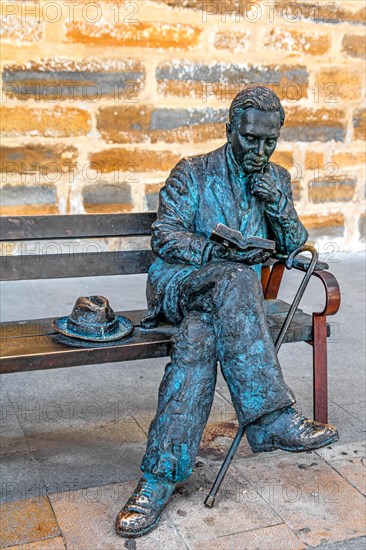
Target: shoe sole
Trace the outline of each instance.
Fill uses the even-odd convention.
[[[301,446],[303,447],[295,447],[297,448],[283,446],[278,444],[274,441],[270,444],[253,447],[251,445],[251,449],[254,453],[261,452],[270,452],[276,450],[283,450],[289,452],[302,452],[317,449],[338,441],[339,439],[339,434],[332,436],[327,440],[320,444],[309,447]]]

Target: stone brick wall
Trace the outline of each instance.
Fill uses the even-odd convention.
[[[181,156],[210,151],[224,143],[228,108],[234,95],[247,84],[258,83],[272,87],[282,98],[287,118],[274,160],[291,170],[297,209],[312,233],[312,239],[338,240],[345,249],[359,248],[364,237],[365,123],[365,6],[360,0],[325,1],[299,0],[291,2],[287,0],[103,0],[17,1],[3,0],[2,5],[2,91],[1,122],[3,135],[0,167],[2,172],[1,190],[2,214],[29,214],[144,211],[156,208],[159,189],[173,166]]]

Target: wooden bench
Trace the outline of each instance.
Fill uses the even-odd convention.
[[[40,279],[119,275],[146,273],[154,258],[152,251],[146,245],[146,237],[150,235],[151,225],[156,218],[156,213],[137,213],[137,214],[6,217],[1,217],[1,239],[10,250],[16,252],[1,257],[1,280],[12,281]],[[131,337],[107,344],[99,344],[91,348],[68,347],[58,342],[56,332],[51,326],[52,317],[40,319],[0,323],[1,348],[0,373],[6,373],[114,362],[169,356],[171,336],[177,328],[167,324],[146,331],[139,326],[144,311],[118,312],[132,319],[135,327]],[[337,312],[340,302],[340,294],[337,281],[326,269],[327,265],[320,261],[313,275],[322,281],[325,289],[325,306],[323,310],[309,315],[298,309],[284,342],[305,342],[313,346],[314,406],[314,418],[323,422],[327,421],[327,338],[330,332],[326,317]],[[262,268],[262,282],[271,334],[276,339],[290,305],[277,299],[278,292],[284,269],[283,263],[277,261]],[[133,250],[127,250],[122,245],[121,250],[88,251],[65,253],[47,253],[47,249],[53,249],[46,244],[60,239],[63,243],[78,239],[108,238],[134,238]],[[46,253],[39,254],[35,245],[29,241],[45,244]],[[305,270],[305,262],[296,259],[296,268]],[[34,253],[25,253],[24,246],[27,242]],[[145,236],[145,244],[141,246],[137,241]]]

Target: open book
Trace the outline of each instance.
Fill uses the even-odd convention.
[[[245,251],[253,249],[259,249],[266,250],[270,252],[275,252],[275,243],[273,240],[265,239],[260,237],[254,236],[246,238],[238,231],[232,229],[221,223],[219,223],[214,229],[210,237],[211,240],[214,240],[228,247],[235,248]]]

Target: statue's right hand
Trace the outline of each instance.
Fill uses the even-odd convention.
[[[264,263],[271,257],[272,253],[268,251],[260,249],[252,249],[247,251],[243,251],[230,248],[220,245],[216,245],[212,252],[212,257],[229,261],[244,263],[248,265],[252,265],[257,264]]]

